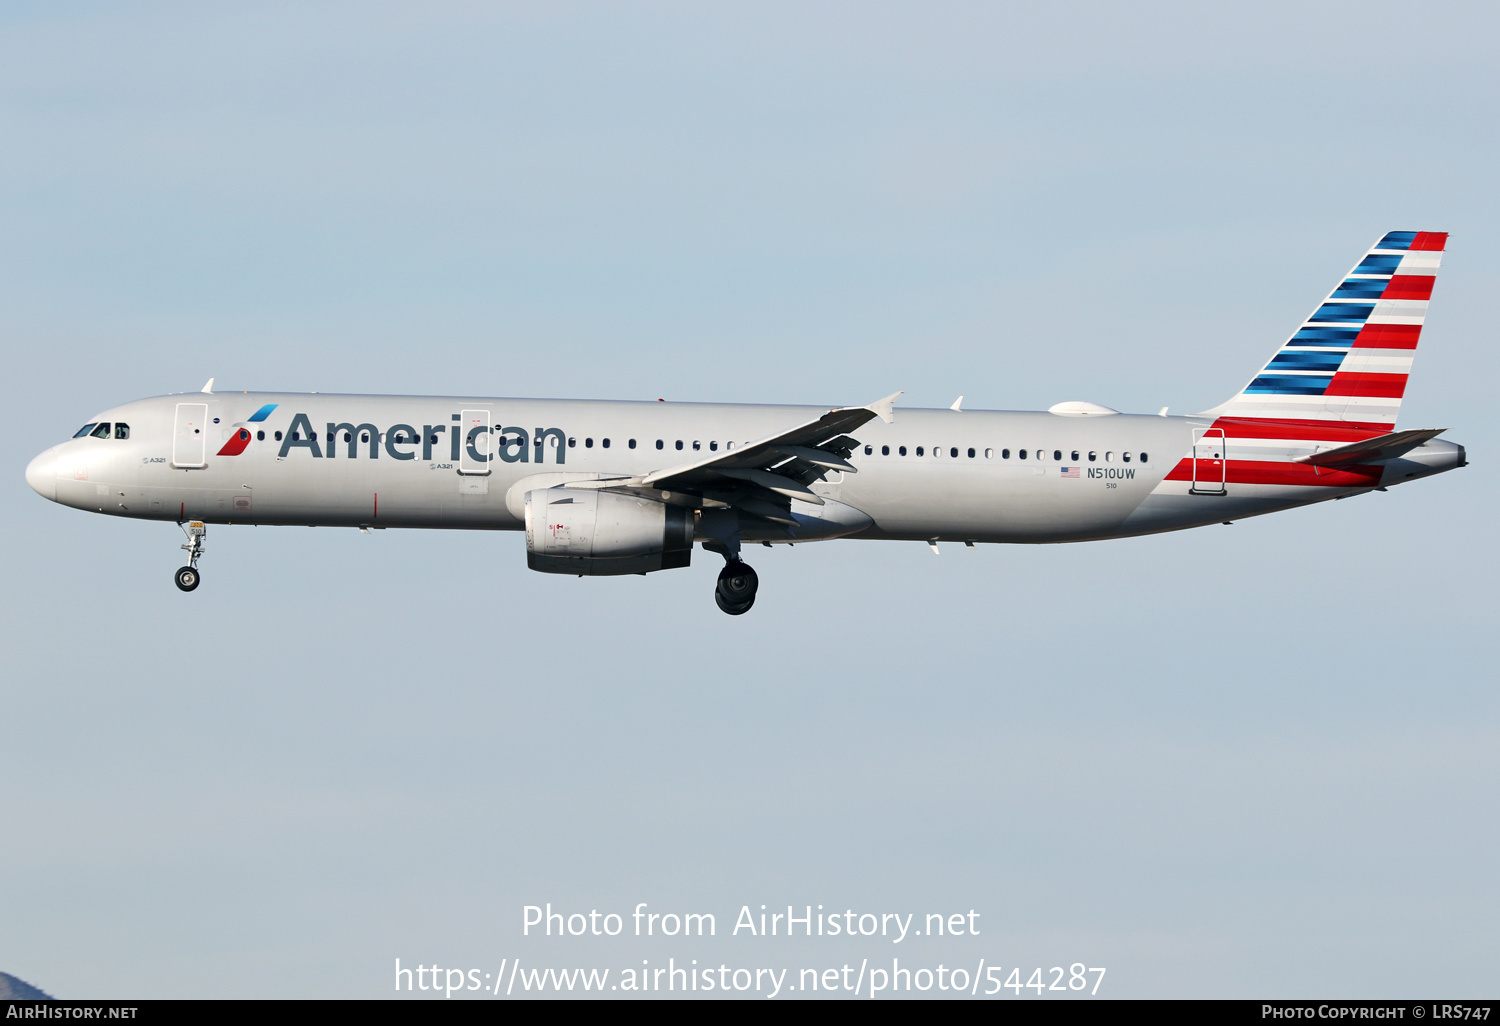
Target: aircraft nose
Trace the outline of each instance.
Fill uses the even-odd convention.
[[[50,449],[31,460],[26,469],[26,481],[31,488],[48,500],[56,501],[56,449]]]

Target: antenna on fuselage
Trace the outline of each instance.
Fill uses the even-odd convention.
[[[215,378],[211,377],[206,383],[201,390],[202,393],[213,394],[213,386]]]
[[[964,396],[960,395],[950,407],[951,410],[957,412],[961,412],[961,406]]]

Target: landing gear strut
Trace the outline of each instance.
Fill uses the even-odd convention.
[[[719,574],[715,592],[715,599],[720,609],[729,615],[740,615],[746,612],[753,606],[758,586],[758,577],[755,571],[748,565],[736,559],[728,562]]]
[[[194,521],[185,525],[178,523],[189,540],[180,547],[188,552],[189,563],[176,571],[174,579],[176,585],[182,592],[190,592],[197,588],[202,579],[196,564],[205,551],[203,544],[206,533],[204,522]]]

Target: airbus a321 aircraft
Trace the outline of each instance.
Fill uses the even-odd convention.
[[[26,481],[46,499],[99,514],[178,522],[187,536],[188,563],[174,577],[183,592],[197,588],[206,524],[302,525],[362,528],[460,528],[525,531],[528,566],[538,572],[583,575],[640,574],[689,566],[694,543],[724,558],[714,597],[725,613],[744,614],[754,603],[759,579],[740,557],[745,546],[848,538],[976,543],[1056,543],[1116,538],[1216,524],[1387,487],[1466,465],[1464,447],[1435,438],[1443,429],[1394,430],[1447,234],[1403,231],[1385,234],[1241,391],[1214,409],[1193,416],[1128,415],[1088,402],[1065,402],[1038,413],[945,409],[893,409],[900,392],[868,405],[831,409],[782,406],[212,391],[140,399],[96,414],[72,437],[30,461]]]

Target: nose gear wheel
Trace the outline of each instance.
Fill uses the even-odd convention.
[[[186,524],[178,523],[189,541],[180,547],[188,552],[189,563],[176,571],[174,575],[174,583],[182,592],[190,592],[196,589],[201,582],[201,574],[196,565],[204,552],[204,539],[206,535],[206,525],[200,521],[193,521]]]

